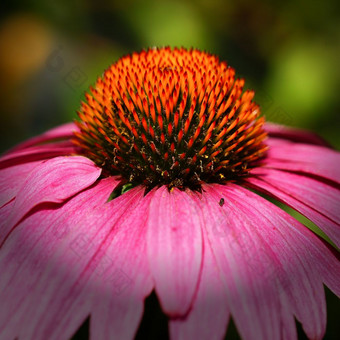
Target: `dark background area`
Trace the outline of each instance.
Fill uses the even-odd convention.
[[[37,0],[23,1],[2,1],[0,15],[0,123],[1,152],[27,138],[60,124],[75,119],[77,110],[86,90],[107,67],[123,55],[144,48],[156,46],[175,46],[194,47],[216,54],[234,68],[239,76],[245,77],[247,86],[256,90],[255,100],[259,103],[268,120],[309,129],[323,136],[336,148],[340,148],[339,125],[340,97],[338,93],[340,82],[339,56],[340,48],[339,1],[334,0],[318,1],[297,0],[279,1],[256,1],[244,0],[232,2],[220,0],[177,0],[173,1],[131,0],[117,1],[101,0],[49,1]],[[339,313],[339,300],[327,293],[329,308],[329,327],[325,339],[337,339],[340,333],[337,317]],[[151,320],[161,320],[151,313],[145,321],[157,328],[163,323]],[[231,329],[227,335],[232,339],[237,338],[236,331]],[[152,326],[143,326],[145,330]],[[78,334],[77,339],[84,338]]]

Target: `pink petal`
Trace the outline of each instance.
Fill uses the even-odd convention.
[[[30,148],[22,149],[9,153],[5,155],[0,158],[0,169],[34,161],[43,160],[54,157],[62,156],[66,156],[74,154],[78,151],[77,147],[71,143],[67,141],[68,142],[61,142],[50,144],[35,146]]]
[[[14,205],[15,205],[15,201],[13,198],[12,200],[8,202],[0,208],[0,245],[9,233],[10,233],[11,227],[8,223],[10,217],[12,213]]]
[[[147,264],[145,233],[145,223],[148,200],[142,200],[144,188],[136,188],[108,203],[102,203],[87,211],[87,218],[77,223],[77,227],[68,246],[75,252],[81,262],[82,270],[78,275],[77,285],[85,288],[79,298],[86,306],[90,299],[90,335],[92,339],[112,338],[123,339],[132,339],[137,330],[143,311],[143,300],[152,290],[152,283]],[[35,331],[40,333],[40,329],[53,330],[53,339],[59,339],[59,332],[65,323],[76,314],[79,307],[73,300],[77,297],[76,292],[71,290],[66,297],[68,302],[65,307],[65,298],[51,290],[49,302],[55,304],[55,309],[49,315],[39,319],[39,325]],[[63,320],[56,330],[55,320]],[[41,309],[50,310],[49,304],[45,304]],[[69,258],[62,255],[64,264]],[[64,249],[63,254],[69,251]],[[73,310],[69,309],[73,304]]]
[[[279,339],[280,331],[280,321],[279,317],[280,305],[279,297],[271,272],[273,265],[270,260],[270,253],[267,255],[267,248],[261,249],[263,245],[257,234],[251,231],[251,220],[247,218],[246,213],[230,200],[229,195],[222,191],[214,192],[213,187],[206,186],[202,199],[202,206],[207,233],[227,296],[228,306],[242,338],[247,339]],[[222,208],[219,204],[221,197],[226,201]]]
[[[318,262],[320,273],[321,271],[322,279],[323,281],[328,288],[333,291],[334,294],[340,297],[340,283],[339,274],[340,270],[339,266],[340,260],[340,255],[338,250],[331,249],[330,245],[327,245],[333,253],[334,257],[328,259],[327,253],[323,252],[322,248],[318,249],[318,257],[324,259]],[[322,265],[326,262],[326,266]]]
[[[185,314],[188,310],[192,303],[197,286],[201,269],[202,251],[201,221],[192,202],[193,199],[186,193],[176,189],[169,193],[166,187],[163,186],[156,191],[150,203],[147,237],[148,256],[150,268],[155,281],[156,292],[160,300],[161,305],[165,312],[173,317]]]
[[[174,319],[170,321],[170,331],[171,339],[181,340],[194,339],[209,339],[213,340],[223,339],[226,332],[229,316],[228,303],[226,293],[220,277],[217,265],[208,239],[205,237],[202,272],[197,293],[191,309],[188,316],[184,319]]]
[[[274,168],[284,170],[302,172],[322,177],[340,183],[340,153],[331,149],[319,146],[288,142],[272,138],[268,138],[266,142],[270,146],[265,161],[265,166],[269,168]]]
[[[95,238],[96,232],[100,227],[100,222],[106,223],[107,221],[100,219],[93,221],[92,213],[95,208],[102,209],[117,182],[113,179],[107,179],[99,182],[94,187],[79,194],[58,209],[46,208],[35,213],[26,218],[11,234],[5,242],[0,253],[0,270],[2,274],[0,278],[0,334],[6,339],[22,338],[33,339],[69,339],[91,311],[91,300],[88,292],[83,288],[86,282],[79,279],[98,248],[88,246],[86,242],[81,243],[79,237],[88,235],[89,239]],[[88,226],[91,220],[93,225]]]
[[[84,157],[75,156],[73,157],[62,157],[54,158],[43,163],[28,176],[25,183],[16,197],[15,203],[10,220],[8,221],[8,225],[14,226],[20,219],[34,207],[42,203],[49,202],[60,203],[82,190],[88,187],[95,182],[100,175],[101,169],[95,166],[93,162]]]
[[[14,198],[26,180],[26,178],[29,174],[37,165],[42,162],[38,161],[24,164],[22,164],[0,170],[0,186],[1,190],[0,197],[0,207],[2,206]]]
[[[91,315],[91,339],[133,339],[143,314],[143,300],[152,292],[153,284],[147,260],[146,239],[146,221],[148,217],[147,212],[153,193],[143,197],[143,189],[137,189],[137,196],[132,190],[121,196],[122,208],[126,209],[124,214],[118,218],[114,217],[114,211],[108,203],[108,216],[107,220],[112,222],[106,225],[106,230],[100,229],[107,237],[102,243],[100,250],[102,254],[98,255],[101,266],[106,265],[107,271],[102,274],[102,280],[91,289],[95,291],[93,309]],[[111,223],[115,220],[114,230]],[[94,274],[101,275],[95,269]],[[96,266],[96,259],[92,264]]]
[[[151,197],[143,199],[143,188],[136,188],[112,201],[105,203],[117,182],[111,178],[99,181],[96,185],[74,197],[57,210],[44,210],[30,216],[20,224],[6,241],[0,256],[0,269],[4,274],[0,279],[0,332],[9,338],[56,339],[68,339],[90,312],[91,314],[91,339],[109,338],[130,339],[136,331],[143,312],[143,301],[153,288],[148,268],[146,252],[145,222],[147,217],[146,211]]]
[[[79,129],[76,125],[75,123],[68,123],[63,125],[62,125],[52,129],[38,136],[32,138],[28,140],[21,143],[10,150],[9,149],[9,153],[20,150],[37,145],[45,143],[49,143],[52,141],[63,139],[69,139],[73,137],[75,131],[79,131]]]
[[[340,208],[340,202],[339,200],[340,194],[339,190],[329,185],[311,178],[299,175],[271,169],[259,168],[252,172],[259,177],[249,178],[247,181],[263,191],[267,192],[295,209],[308,218],[321,228],[331,239],[340,248],[340,218],[339,214]]]
[[[326,320],[325,302],[322,281],[326,281],[325,271],[333,268],[333,272],[340,273],[340,265],[332,253],[317,236],[279,208],[255,194],[235,185],[231,184],[226,186],[214,185],[206,188],[206,223],[208,230],[208,236],[214,245],[213,251],[227,287],[230,309],[241,334],[245,339],[263,338],[280,339],[282,330],[294,336],[294,326],[291,315],[294,313],[301,322],[305,331],[310,338],[321,339],[324,333]],[[225,198],[225,213],[224,218],[219,217],[218,210],[218,203],[221,196]],[[339,274],[336,274],[339,286]]]
[[[143,301],[153,288],[151,277],[148,269],[146,253],[145,223],[148,200],[142,200],[144,188],[136,188],[106,204],[98,204],[94,209],[88,210],[87,219],[80,221],[82,225],[75,232],[69,245],[80,259],[83,269],[77,280],[77,286],[85,286],[83,293],[79,297],[86,306],[90,299],[90,334],[92,339],[112,338],[123,339],[132,339],[136,332],[143,313]],[[51,290],[49,303],[53,303],[57,298],[54,314],[46,316],[42,312],[43,318],[39,318],[39,325],[35,332],[40,334],[41,324],[43,324],[46,331],[53,327],[56,320],[62,319],[65,324],[80,307],[74,303],[74,291],[72,290],[67,294],[68,302],[65,307],[65,299],[61,294],[57,295]],[[53,339],[59,339],[59,328],[63,328],[62,323],[53,335]],[[50,306],[46,303],[45,310],[49,310]],[[69,306],[73,304],[73,311]]]
[[[329,144],[322,138],[316,134],[306,130],[290,127],[283,125],[276,124],[267,122],[264,127],[270,137],[280,138],[283,139],[306,144],[312,144],[324,146],[329,146]]]

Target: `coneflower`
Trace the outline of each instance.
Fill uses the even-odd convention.
[[[90,315],[90,339],[133,339],[142,318],[144,299],[155,291],[163,311],[169,318],[170,339],[223,339],[231,315],[243,339],[296,339],[295,318],[300,321],[309,339],[322,339],[326,325],[326,310],[323,283],[340,296],[340,268],[337,249],[340,245],[339,190],[339,154],[316,136],[307,132],[266,123],[253,99],[254,91],[243,91],[244,79],[235,79],[235,71],[215,56],[196,50],[162,48],[149,50],[123,57],[109,68],[90,90],[78,113],[80,120],[51,130],[12,149],[0,158],[1,205],[0,250],[0,339],[68,339]],[[269,197],[288,205],[317,225],[336,246],[331,245],[270,201]]]

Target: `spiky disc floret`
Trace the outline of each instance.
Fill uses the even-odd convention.
[[[186,188],[199,188],[202,182],[225,182],[246,174],[267,149],[263,141],[266,135],[263,129],[264,117],[259,118],[260,112],[259,107],[253,102],[254,92],[248,90],[243,93],[244,79],[235,79],[235,71],[215,56],[196,50],[162,48],[144,51],[124,57],[110,67],[91,89],[91,94],[86,94],[86,102],[82,103],[79,115],[81,122],[76,122],[81,131],[75,135],[75,143],[83,149],[85,154],[101,167],[107,175],[120,175],[128,182],[143,184],[150,188],[163,184],[173,187]]]

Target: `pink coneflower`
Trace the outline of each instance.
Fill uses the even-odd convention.
[[[234,70],[214,56],[194,50],[164,48],[145,51],[122,58],[105,72],[88,95],[79,112],[80,121],[59,127],[20,145],[1,157],[0,300],[0,339],[69,339],[89,315],[91,339],[133,339],[142,317],[144,300],[154,289],[164,313],[169,317],[170,339],[223,339],[231,315],[243,339],[296,339],[295,318],[300,321],[309,339],[322,339],[326,325],[326,310],[323,283],[340,296],[340,268],[337,249],[267,199],[271,197],[291,207],[316,224],[336,246],[340,247],[339,192],[339,154],[314,135],[285,127],[265,124],[250,90],[243,92],[244,79],[236,79]]]

